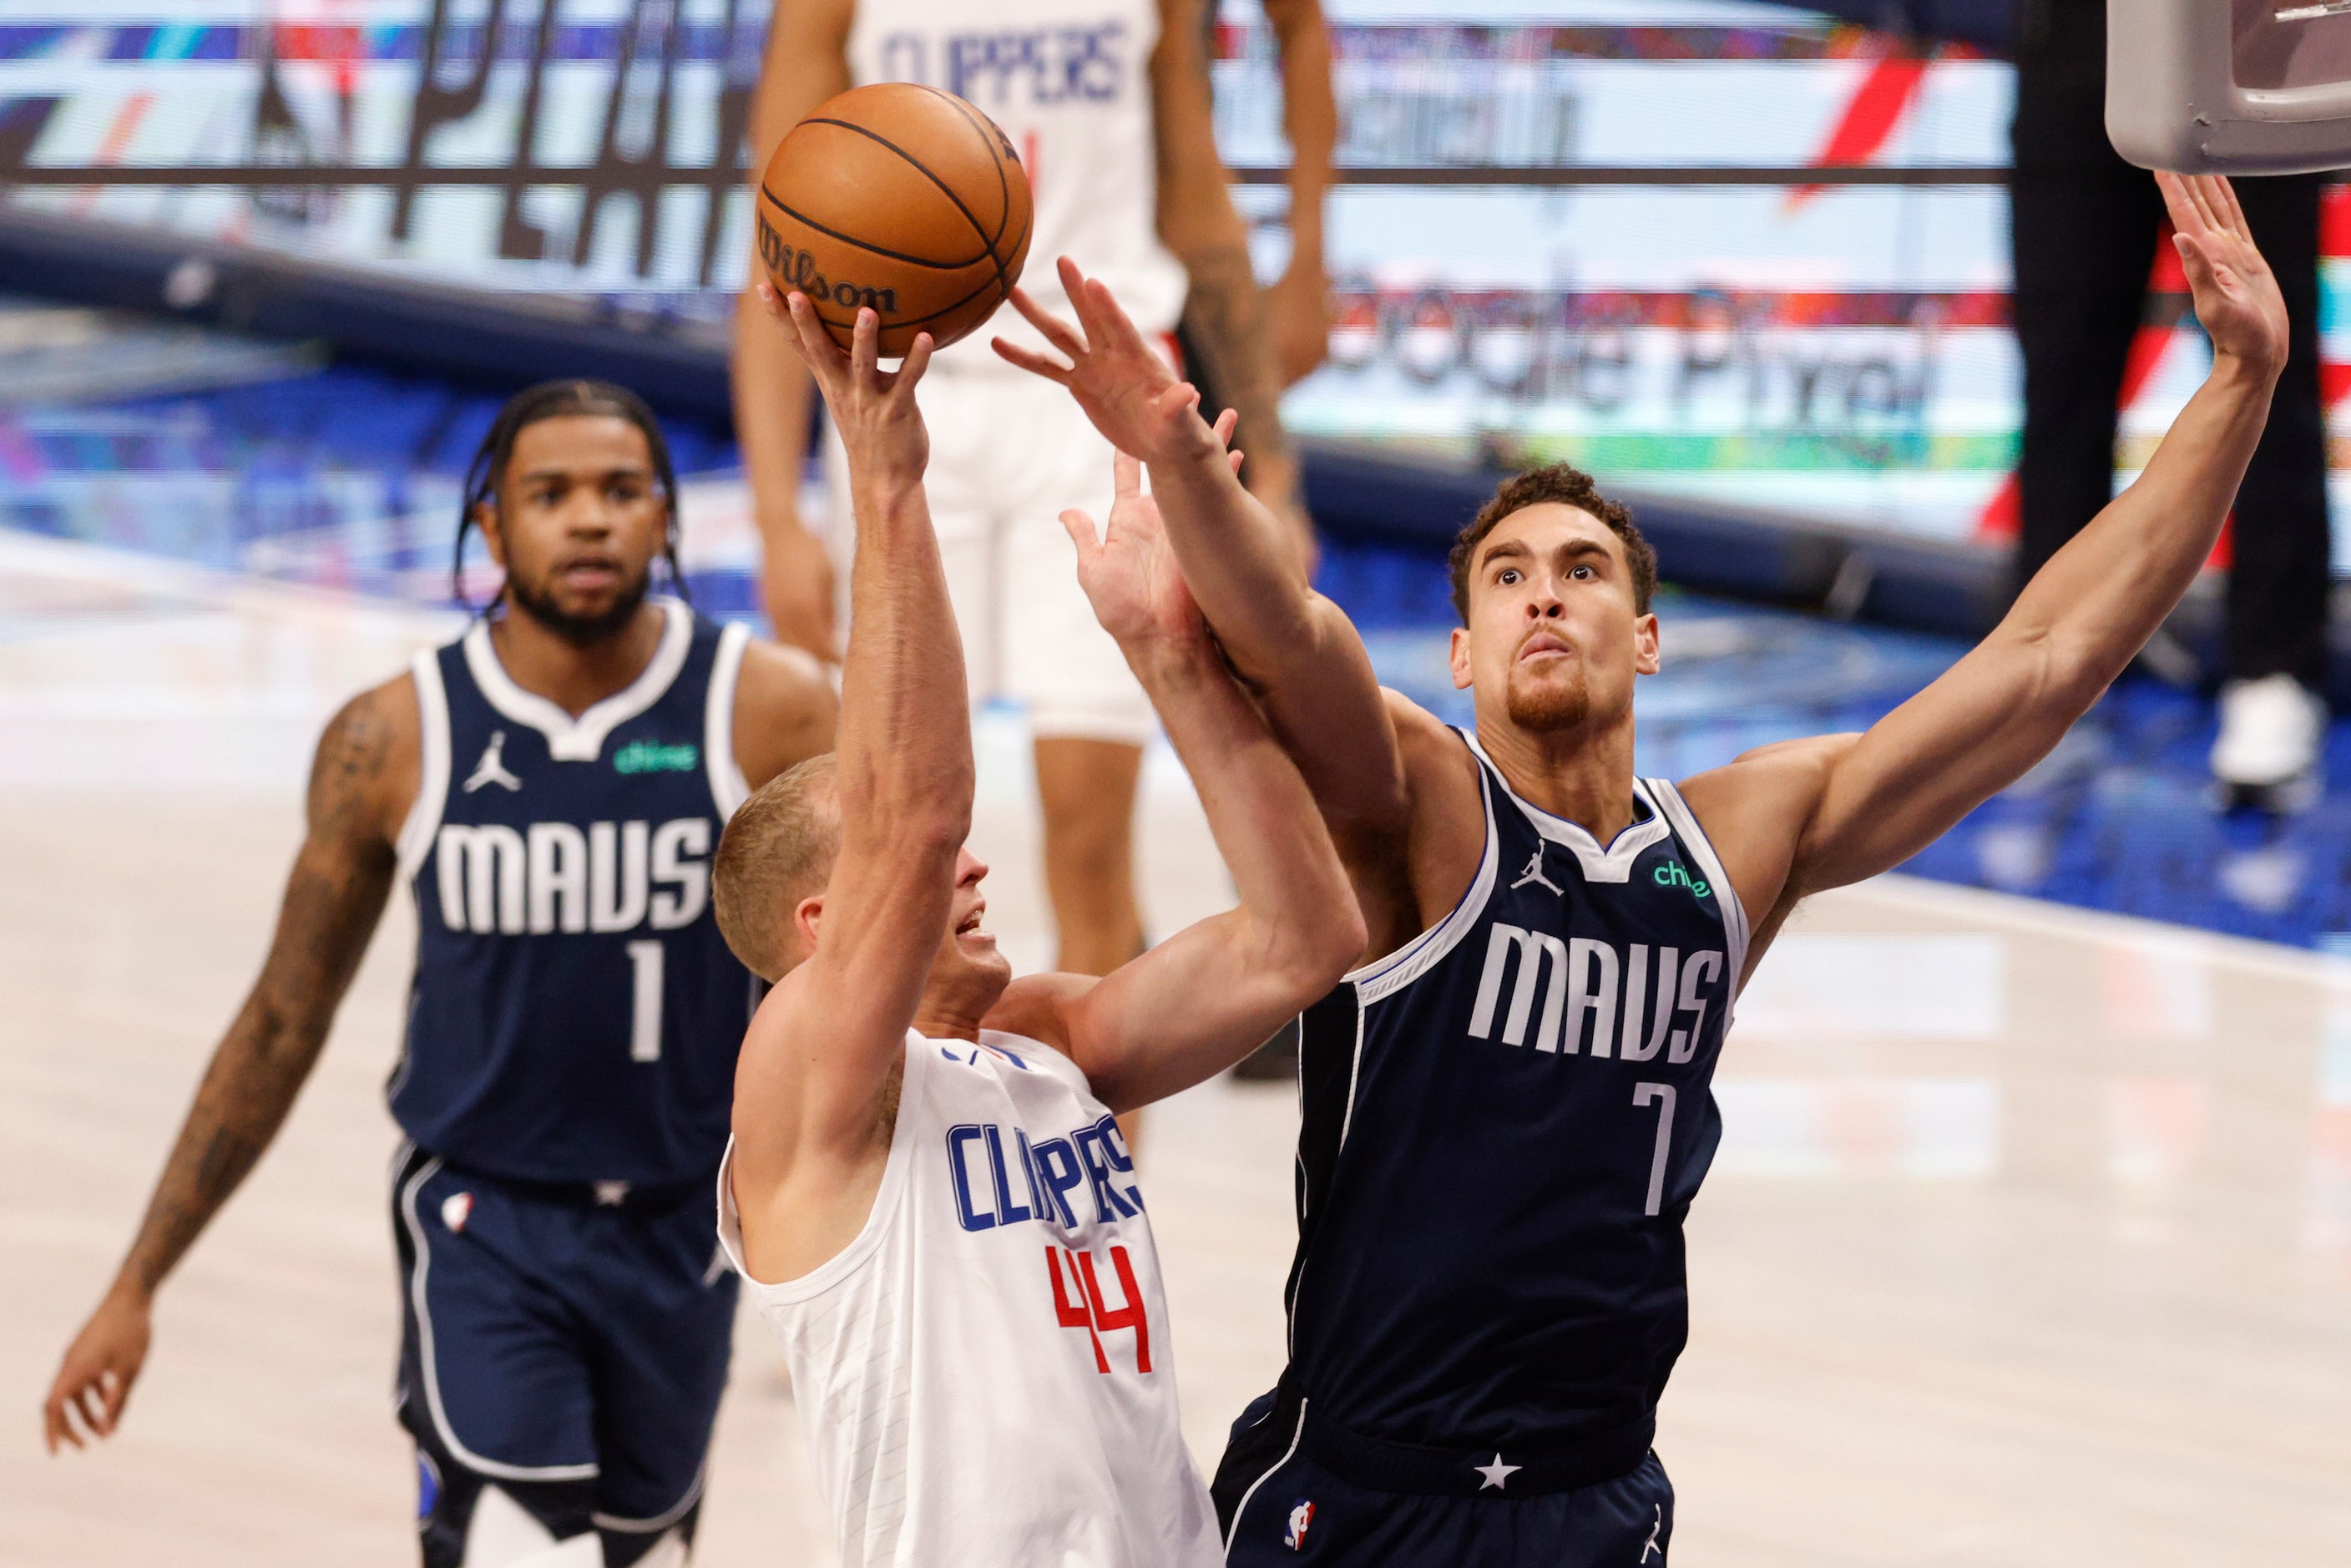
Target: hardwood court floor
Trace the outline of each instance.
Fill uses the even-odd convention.
[[[1681,1490],[1677,1561],[1736,1567],[2331,1564],[2351,1561],[2351,969],[2286,951],[1892,879],[1816,901],[1750,988],[1720,1080],[1729,1136],[1692,1222],[1693,1341],[1666,1402],[1659,1447]],[[32,1565],[410,1563],[411,1469],[388,1405],[397,1314],[383,1177],[396,1135],[381,1107],[413,925],[396,903],[314,1079],[269,1157],[164,1293],[153,1354],[120,1437],[95,1452],[45,1458],[34,1413],[63,1343],[111,1271],[197,1072],[257,963],[296,831],[308,738],[334,701],[442,631],[433,619],[57,549],[0,546],[0,1563]],[[1145,1173],[1168,1274],[1189,1435],[1207,1463],[1228,1419],[1278,1365],[1294,1113],[1286,1092],[1215,1083],[1151,1113]],[[831,1561],[777,1357],[747,1317],[715,1460],[700,1563],[789,1567]],[[991,919],[1024,966],[1048,957],[1016,725],[984,722],[978,847],[992,860]],[[1212,909],[1228,894],[1179,775],[1155,763],[1146,810],[1144,887],[1157,930]]]

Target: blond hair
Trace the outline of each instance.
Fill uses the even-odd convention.
[[[765,784],[747,800],[726,826],[713,863],[713,899],[719,929],[732,952],[750,970],[772,983],[791,967],[793,912],[800,900],[825,885],[840,846],[841,828],[834,756],[827,754],[805,760]]]

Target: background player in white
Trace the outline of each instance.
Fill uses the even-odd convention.
[[[1192,1568],[1217,1560],[1212,1509],[1179,1431],[1166,1322],[1149,1227],[1112,1113],[1176,1092],[1230,1065],[1337,977],[1364,939],[1339,862],[1301,780],[1209,640],[1128,458],[1104,541],[1083,513],[1067,518],[1088,597],[1155,704],[1240,888],[1240,907],[1190,926],[1102,978],[1057,973],[1017,979],[982,925],[984,867],[967,848],[975,769],[958,636],[923,493],[928,440],[914,393],[929,355],[923,337],[894,376],[874,368],[878,318],[861,310],[852,356],[841,355],[797,292],[788,301],[799,349],[816,373],[848,451],[858,532],[838,751],[763,789],[730,823],[716,868],[721,927],[746,962],[778,981],[754,1019],[738,1067],[732,1156],[720,1176],[721,1229],[783,1345],[844,1562]]]
[[[700,1201],[724,1146],[728,1085],[752,982],[720,944],[700,889],[707,862],[647,852],[649,816],[672,847],[711,843],[740,793],[831,746],[836,700],[809,656],[712,626],[648,591],[656,557],[675,560],[674,480],[658,428],[643,404],[616,387],[578,382],[542,384],[510,400],[482,445],[468,516],[507,575],[497,601],[465,639],[349,702],[326,727],[308,784],[308,824],[261,976],[212,1057],[118,1277],[65,1354],[43,1410],[50,1448],[114,1433],[148,1353],[156,1294],[166,1277],[267,1149],[308,1077],[395,883],[413,881],[421,930],[407,1051],[392,1090],[394,1112],[416,1145],[403,1159],[404,1253],[429,1229],[433,1270],[409,1258],[402,1418],[419,1443],[422,1548],[433,1568],[485,1568],[569,1540],[559,1563],[682,1560],[730,1341],[731,1299],[710,1287],[711,1241]],[[496,812],[528,825],[528,856],[471,855],[486,920],[466,931],[444,927],[444,901],[466,880],[444,856],[459,821]],[[667,955],[653,1030],[636,1028],[644,967],[625,948]],[[434,1336],[439,1376],[416,1365],[420,1326]],[[617,895],[587,930],[595,885]],[[690,1210],[663,1199],[671,1186],[692,1192]],[[539,726],[567,737],[559,759]],[[525,893],[546,923],[521,919]]]
[[[906,78],[953,91],[992,115],[1019,149],[1035,195],[1034,256],[1070,255],[1107,280],[1154,337],[1180,330],[1188,372],[1239,413],[1250,489],[1278,505],[1306,541],[1276,403],[1283,370],[1301,373],[1319,359],[1324,323],[1320,214],[1335,123],[1321,17],[1315,0],[1277,0],[1268,9],[1283,44],[1296,254],[1268,318],[1213,135],[1207,51],[1211,0],[778,0],[751,126],[754,177],[785,131],[821,101],[852,85]],[[1133,882],[1132,820],[1150,706],[1072,583],[1056,517],[1070,506],[1102,513],[1109,502],[1110,450],[1066,401],[1013,374],[974,340],[941,351],[920,394],[934,444],[930,498],[975,697],[1009,695],[1028,705],[1042,815],[1046,877],[1064,970],[1101,975],[1140,950],[1143,929]],[[838,653],[836,569],[848,559],[847,484],[833,445],[830,538],[817,539],[797,513],[810,412],[808,379],[746,290],[735,338],[737,421],[765,549],[764,602],[779,637],[831,660]]]
[[[1370,930],[1369,961],[1338,1000],[1354,1013],[1364,1085],[1441,1052],[1452,1084],[1573,1062],[1544,1087],[1562,1107],[1586,1106],[1624,1157],[1587,1186],[1552,1181],[1562,1150],[1526,1146],[1423,1225],[1397,1213],[1351,1214],[1357,1192],[1442,1192],[1520,1126],[1491,1093],[1360,1100],[1351,1082],[1320,1156],[1336,1173],[1302,1242],[1289,1374],[1241,1427],[1217,1481],[1234,1563],[1283,1561],[1282,1521],[1301,1495],[1319,1500],[1313,1529],[1350,1563],[1624,1563],[1670,1538],[1671,1490],[1646,1444],[1687,1320],[1678,1227],[1713,1148],[1703,1060],[1689,1063],[1679,1130],[1629,1082],[1664,1065],[1607,1050],[1616,970],[1594,991],[1560,929],[1531,932],[1491,921],[1514,867],[1483,868],[1495,829],[1485,801],[1507,790],[1560,855],[1553,875],[1578,891],[1552,904],[1588,951],[1607,945],[1595,924],[1646,891],[1573,874],[1667,831],[1691,850],[1728,954],[1720,988],[1696,996],[1718,1041],[1731,996],[1802,897],[1897,867],[2045,755],[2124,669],[2194,580],[2211,549],[2262,432],[2288,341],[2285,306],[2225,180],[2159,176],[2214,365],[2137,480],[2037,573],[1996,630],[1937,681],[1865,733],[1786,741],[1661,790],[1634,779],[1635,678],[1659,667],[1660,632],[1645,594],[1654,562],[1622,510],[1563,468],[1513,479],[1456,543],[1452,677],[1475,696],[1474,738],[1376,684],[1362,642],[1337,607],[1310,592],[1272,520],[1233,484],[1216,437],[1102,289],[1064,275],[1084,336],[1023,304],[1074,369],[999,342],[1007,356],[1067,385],[1109,438],[1147,458],[1169,538],[1215,632],[1298,761],[1346,862]],[[1526,1406],[1546,1369],[1512,1365],[1510,1345],[1434,1376],[1393,1354],[1401,1343],[1459,1343],[1496,1322],[1533,1323],[1572,1303],[1580,1334],[1626,1347],[1625,1370]],[[1569,997],[1567,1037],[1530,1051],[1485,1051],[1471,997],[1501,973],[1478,962],[1513,937],[1561,946],[1549,1007]],[[1379,1038],[1381,1010],[1415,987],[1446,998],[1406,1038]],[[1535,1246],[1564,1212],[1594,1215],[1581,1248]],[[1608,1253],[1641,1254],[1641,1291],[1618,1291]],[[1603,1009],[1593,1051],[1576,1054],[1586,1007]],[[1576,1464],[1604,1448],[1621,1465],[1576,1479]],[[1535,970],[1522,967],[1514,1009],[1524,1019]],[[1492,1238],[1489,1251],[1460,1253],[1462,1234]],[[1349,1249],[1314,1248],[1315,1234],[1356,1238]],[[1312,1082],[1301,1164],[1317,1128]],[[1514,505],[1528,481],[1556,493]],[[1316,1281],[1347,1281],[1345,1301]]]

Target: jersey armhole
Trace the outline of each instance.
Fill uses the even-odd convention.
[[[726,625],[720,632],[706,691],[705,752],[708,784],[723,826],[751,792],[738,764],[734,741],[734,717],[740,670],[749,639],[748,628],[738,622]]]
[[[838,1252],[801,1276],[777,1283],[759,1281],[749,1273],[743,1249],[739,1214],[731,1186],[733,1142],[731,1135],[719,1174],[716,1192],[719,1238],[731,1264],[763,1301],[784,1303],[804,1302],[844,1283],[872,1258],[893,1225],[899,1222],[914,1156],[914,1145],[930,1069],[925,1048],[930,1042],[910,1030],[902,1046],[904,1063],[896,1116],[884,1169],[870,1210],[855,1237]]]
[[[1692,810],[1673,782],[1660,779],[1644,780],[1652,799],[1678,837],[1682,838],[1718,894],[1718,904],[1728,948],[1729,992],[1735,998],[1739,989],[1750,935],[1747,914],[1718,853]]]
[[[411,668],[419,707],[421,767],[418,792],[395,840],[400,879],[413,883],[437,833],[444,810],[451,768],[448,704],[436,649],[418,653]]]

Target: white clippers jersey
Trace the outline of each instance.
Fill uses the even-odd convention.
[[[1070,319],[1055,265],[1066,254],[1089,274],[1100,277],[1147,335],[1174,329],[1188,287],[1183,267],[1156,238],[1155,137],[1148,65],[1160,31],[1157,0],[858,0],[847,53],[854,82],[914,81],[943,89],[973,102],[998,123],[1019,151],[1031,183],[1035,225],[1021,285],[1046,308]],[[937,363],[961,371],[1009,370],[987,345],[993,334],[1042,351],[1043,340],[1008,305],[981,330],[943,352]]]
[[[987,1032],[978,1045],[909,1033],[898,1116],[884,1175],[867,1224],[844,1251],[799,1281],[747,1287],[783,1346],[820,1487],[831,1512],[843,1568],[966,1564],[975,1568],[1212,1568],[1222,1562],[1211,1502],[1180,1432],[1168,1324],[1152,1234],[1115,1123],[1067,1057],[1020,1037]],[[721,1240],[739,1270],[744,1254],[730,1182],[731,1149],[718,1182]]]

